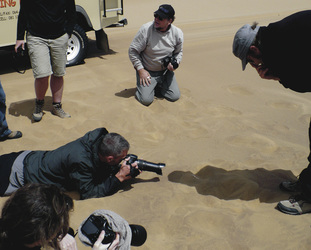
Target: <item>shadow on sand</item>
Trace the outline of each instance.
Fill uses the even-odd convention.
[[[126,192],[132,189],[133,188],[132,184],[138,183],[151,182],[158,182],[161,180],[157,177],[153,177],[155,178],[148,179],[146,180],[138,178],[128,180],[126,183],[122,183],[122,185],[120,189],[121,192]],[[72,199],[76,200],[80,200],[80,194],[76,191],[69,191],[65,193],[70,196]]]
[[[168,179],[172,182],[184,184],[193,187],[195,187],[198,193],[204,195],[211,195],[221,199],[228,200],[239,199],[248,201],[253,200],[258,198],[260,202],[272,203],[287,199],[291,195],[280,190],[278,186],[283,180],[296,180],[296,178],[291,171],[281,170],[275,170],[269,171],[262,168],[251,170],[233,170],[229,171],[219,168],[211,166],[204,166],[198,173],[194,174],[188,170],[187,172],[181,171],[175,171],[169,174]]]
[[[19,116],[24,116],[26,117],[33,122],[32,114],[34,110],[35,104],[35,99],[27,99],[29,100],[24,100],[16,102],[11,103],[8,109],[8,113],[11,115],[18,117]],[[45,115],[45,112],[51,112],[52,108],[52,97],[50,96],[46,96],[45,99],[45,103],[43,108],[43,112]]]
[[[116,96],[125,98],[129,98],[135,96],[136,91],[136,87],[134,88],[125,89],[115,94]]]
[[[98,49],[96,44],[96,40],[90,39],[88,39],[88,49],[87,53],[86,58],[93,58],[97,57],[100,58],[104,58],[101,56],[117,54],[118,53],[110,49],[108,50],[110,51],[106,52],[103,50]]]
[[[149,179],[145,179],[137,178],[136,176],[136,178],[128,180],[126,183],[122,183],[122,186],[120,190],[123,192],[131,190],[133,188],[132,184],[135,184],[149,182],[158,182],[161,180],[157,177],[154,177]]]

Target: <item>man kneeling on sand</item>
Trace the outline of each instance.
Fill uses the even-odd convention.
[[[16,190],[28,183],[34,183],[53,184],[67,191],[78,191],[82,199],[101,197],[111,195],[117,192],[123,181],[130,179],[134,177],[131,173],[131,166],[137,169],[137,161],[130,165],[127,163],[128,159],[124,159],[128,152],[130,146],[127,140],[117,133],[110,133],[104,128],[99,128],[85,134],[84,136],[54,150],[48,151],[26,151],[16,152],[0,156],[0,195],[9,195]],[[136,175],[140,174],[141,171],[136,170]],[[119,164],[124,160],[121,165]]]

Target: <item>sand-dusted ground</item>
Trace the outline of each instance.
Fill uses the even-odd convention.
[[[273,81],[261,80],[255,71],[249,67],[242,73],[241,64],[232,54],[232,41],[235,33],[242,25],[256,21],[261,25],[267,25],[299,10],[308,9],[310,1],[273,1],[223,0],[219,1],[179,0],[167,1],[175,7],[176,15],[175,25],[182,29],[185,37],[183,61],[176,73],[181,92],[181,99],[174,103],[157,99],[150,107],[144,107],[135,100],[135,74],[127,54],[128,47],[140,26],[153,19],[153,13],[162,1],[124,0],[125,16],[130,23],[126,27],[106,30],[109,37],[111,53],[105,54],[95,48],[94,34],[89,32],[90,48],[85,64],[67,68],[63,101],[63,108],[71,114],[72,118],[63,120],[50,114],[50,105],[46,106],[43,121],[33,124],[31,117],[34,101],[33,78],[30,68],[24,75],[13,72],[5,62],[1,61],[1,80],[7,95],[8,115],[7,119],[11,130],[20,129],[24,134],[22,139],[0,143],[1,154],[22,150],[53,149],[77,138],[98,127],[106,127],[109,131],[121,133],[131,144],[130,152],[145,160],[167,163],[162,176],[146,172],[118,193],[110,197],[75,202],[75,208],[71,218],[71,226],[76,229],[82,220],[96,209],[104,208],[114,211],[133,224],[141,224],[147,229],[148,239],[140,249],[239,249],[309,249],[311,242],[311,215],[292,216],[281,213],[275,209],[277,202],[288,198],[289,194],[280,191],[277,186],[282,180],[294,178],[308,163],[309,144],[307,135],[311,109],[311,94],[294,93]],[[49,91],[46,98],[47,105],[52,99]],[[79,250],[87,248],[78,240]],[[7,198],[1,198],[0,203],[4,202]]]

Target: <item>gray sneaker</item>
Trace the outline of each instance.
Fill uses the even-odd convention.
[[[37,122],[41,121],[43,114],[43,112],[44,100],[36,100],[35,106],[35,110],[33,114],[33,118],[35,122]]]
[[[281,183],[280,183],[279,187],[284,191],[291,192],[301,192],[302,190],[301,183],[298,181],[293,182],[291,181],[285,181]]]
[[[277,207],[281,212],[292,215],[299,215],[311,212],[311,203],[310,203],[306,201],[301,198],[297,197],[292,197],[294,198],[289,198],[289,200],[280,201],[277,206]]]
[[[62,104],[58,103],[60,104],[53,104],[52,114],[57,116],[61,118],[69,118],[71,117],[70,114],[66,113],[62,108]]]

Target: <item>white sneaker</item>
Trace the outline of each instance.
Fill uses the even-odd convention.
[[[289,200],[280,201],[277,206],[280,211],[285,213],[288,214],[295,215],[299,215],[311,212],[311,203],[308,202],[298,198],[299,199],[294,198],[290,198]]]

